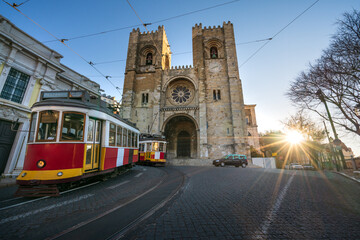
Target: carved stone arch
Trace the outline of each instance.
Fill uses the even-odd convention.
[[[187,157],[194,158],[198,158],[198,146],[199,128],[198,124],[195,119],[191,116],[185,113],[178,113],[180,114],[175,114],[167,118],[162,127],[162,131],[164,134],[168,143],[167,148],[167,155],[169,159]]]
[[[218,39],[216,38],[212,38],[205,42],[205,49],[204,47],[205,53],[207,58],[211,58],[210,51],[213,47],[214,48],[217,50],[217,58],[222,58],[224,56],[223,51],[223,46],[222,42]]]
[[[191,115],[183,113],[177,113],[179,114],[175,114],[170,116],[164,121],[162,125],[161,132],[164,132],[165,130],[166,125],[168,124],[171,119],[172,121],[172,119],[177,117],[181,117],[181,116],[189,118],[194,124],[195,126],[197,131],[199,131],[199,126],[196,120]]]
[[[169,79],[163,86],[162,91],[165,92],[166,92],[167,89],[169,84],[174,81],[180,80],[181,79],[185,79],[189,81],[193,84],[195,90],[199,89],[198,88],[198,87],[195,81],[187,76],[179,75],[180,76],[176,76]]]
[[[148,55],[148,54],[152,54],[152,64],[155,64],[156,50],[157,49],[153,46],[151,45],[147,45],[143,47],[140,52],[140,64],[142,65],[146,65],[146,59]]]

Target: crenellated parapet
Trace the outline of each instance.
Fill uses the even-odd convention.
[[[190,65],[184,65],[186,66],[183,65],[181,66],[172,66],[171,69],[168,70],[181,70],[188,69],[192,69],[194,68]]]
[[[155,30],[149,31],[145,31],[141,32],[140,29],[140,28],[135,29],[135,27],[130,34],[138,34],[142,36],[151,35],[156,35],[160,33],[160,34],[164,34],[166,35],[164,26],[162,25],[157,27],[159,28],[158,29],[154,31]]]
[[[224,26],[217,25],[219,26],[208,26],[202,27],[202,23],[198,24],[194,24],[196,25],[192,28],[193,30],[193,32],[205,30],[222,30],[224,28],[229,27],[233,27],[233,25],[230,21],[226,22],[224,20],[223,25]]]

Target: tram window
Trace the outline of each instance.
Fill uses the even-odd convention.
[[[136,132],[135,137],[135,146],[133,147],[137,147],[138,145],[138,135]]]
[[[147,144],[146,149],[147,152],[150,152],[151,150],[151,143],[145,143]]]
[[[116,129],[116,128],[115,124],[110,123],[109,136],[109,145],[111,146],[115,146]]]
[[[136,140],[136,133],[132,132],[132,141],[133,147],[137,147]]]
[[[91,141],[91,143],[94,139],[94,126],[95,120],[91,119],[89,121],[88,130],[88,134],[87,141]]]
[[[117,146],[122,146],[122,127],[119,127],[118,125],[117,130]]]
[[[139,149],[140,147],[139,151],[144,152],[145,148],[144,150],[145,146],[145,144],[140,144]]]
[[[132,140],[131,142],[132,136],[131,138],[132,135],[130,130],[128,130],[128,142],[127,146],[130,147],[132,147]]]
[[[37,113],[35,112],[36,113],[32,113],[31,118],[31,123],[29,133],[29,140],[27,141],[32,142],[33,142],[35,137],[36,123],[37,117]]]
[[[124,128],[123,131],[123,147],[127,147],[127,129]]]
[[[159,142],[155,142],[153,143],[153,147],[152,151],[159,151]]]
[[[162,152],[164,151],[164,143],[160,143],[159,146],[159,151]]]
[[[85,115],[81,113],[70,113],[64,112],[63,114],[63,118],[61,136],[61,141],[82,141],[83,139]]]
[[[48,111],[44,111],[40,112],[39,123],[39,127],[37,137],[37,141],[54,141],[56,140],[57,126],[59,114],[59,112],[50,110],[46,110]]]
[[[100,136],[101,126],[101,122],[99,121],[96,122],[96,127],[95,140],[96,142],[100,142]]]

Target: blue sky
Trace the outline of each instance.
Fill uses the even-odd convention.
[[[173,54],[171,66],[192,65],[192,48],[192,28],[197,22],[205,26],[217,26],[229,21],[233,22],[237,49],[240,76],[243,84],[245,104],[257,104],[256,108],[259,131],[278,130],[284,126],[279,122],[297,111],[285,95],[290,83],[302,71],[307,69],[308,64],[321,56],[322,51],[328,46],[331,36],[336,30],[335,22],[345,13],[360,8],[360,0],[321,0],[273,39],[249,61],[242,65],[264,42],[240,44],[272,37],[302,12],[316,1],[312,0],[240,0],[214,8],[147,26],[149,30],[156,30],[159,25],[164,25]],[[20,10],[58,38],[69,38],[142,24],[125,0],[108,0],[104,1],[94,0],[64,0],[60,1],[48,0],[29,0],[19,7]],[[103,74],[109,76],[114,85],[122,88],[124,79],[125,61],[117,61],[126,59],[128,40],[131,27],[123,30],[67,41],[68,45],[88,61],[96,63],[116,61],[112,63],[95,65]],[[151,1],[139,0],[129,0],[133,7],[144,22],[149,23],[232,1],[230,0],[205,0],[191,1],[155,0]],[[120,99],[120,93],[104,78],[78,56],[58,42],[47,42],[46,45],[63,55],[62,63],[100,84],[105,93]],[[25,17],[0,1],[0,14],[6,17],[22,30],[41,41],[54,40],[49,34],[35,25]],[[339,133],[345,143],[355,151],[356,155],[360,155],[360,138]],[[21,3],[25,1],[12,0],[8,3]],[[145,31],[144,27],[140,26],[141,31]]]

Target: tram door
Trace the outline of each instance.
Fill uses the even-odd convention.
[[[89,120],[88,131],[88,135],[86,145],[85,171],[91,171],[99,169],[100,151],[101,128],[101,121],[99,120],[94,119],[90,118]]]

